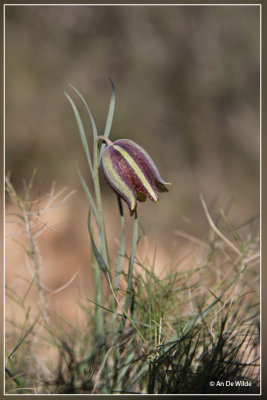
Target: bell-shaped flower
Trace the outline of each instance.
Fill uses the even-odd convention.
[[[158,170],[154,162],[144,149],[131,140],[125,139],[119,139],[112,143],[108,139],[108,144],[102,153],[101,164],[104,175],[107,181],[111,187],[121,198],[125,200],[129,207],[132,216],[137,208],[137,200],[143,202],[147,197],[156,203],[159,199],[158,192],[168,192],[166,185],[171,185],[162,179]]]

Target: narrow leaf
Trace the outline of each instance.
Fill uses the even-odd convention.
[[[33,323],[23,336],[21,338],[17,344],[11,352],[8,357],[10,358],[16,351],[24,341],[29,334],[29,332],[30,334],[39,317],[37,317]]]
[[[96,125],[92,115],[88,106],[86,102],[81,94],[73,85],[69,83],[69,85],[76,93],[80,98],[85,106],[89,115],[91,122],[93,131],[93,135],[95,141],[98,135]]]
[[[112,93],[109,108],[108,114],[105,127],[104,134],[105,137],[109,137],[110,132],[112,124],[114,114],[115,104],[115,87],[111,79],[110,78],[110,82],[112,87]],[[99,161],[100,163],[101,158],[104,148],[105,144],[102,144],[101,147]]]
[[[96,209],[94,201],[90,191],[88,187],[77,163],[76,166],[76,167],[81,181],[85,192],[94,216],[97,223],[98,227],[100,226],[99,220]]]
[[[112,92],[109,109],[107,118],[106,123],[104,134],[104,136],[108,137],[109,136],[112,124],[114,112],[115,106],[115,88],[113,83],[110,79],[110,82],[112,86]]]
[[[90,155],[87,141],[83,126],[80,116],[75,104],[68,94],[65,92],[64,92],[72,107],[75,115],[79,131],[81,139],[86,156],[92,176],[93,178],[93,169]]]
[[[108,269],[104,260],[102,256],[98,250],[94,240],[91,228],[90,217],[90,211],[89,209],[88,218],[88,228],[91,240],[92,248],[93,252],[99,267],[104,273],[109,284],[111,276],[109,269]]]
[[[17,372],[16,368],[11,358],[8,356],[7,351],[5,351],[5,355],[12,371],[13,375],[13,379],[17,386],[21,388],[25,387],[20,377]],[[22,389],[22,393],[26,393],[28,392],[24,389]]]
[[[97,303],[92,300],[88,299],[88,301],[92,302],[95,305],[101,308],[118,316],[123,318],[127,318],[126,317],[124,314],[118,313],[117,312],[102,305]],[[153,326],[131,318],[131,322],[132,321],[136,324],[152,329],[153,327]]]
[[[235,277],[227,286],[222,292],[219,297],[218,297],[207,307],[189,323],[188,324],[186,328],[183,332],[183,336],[186,336],[188,332],[195,327],[197,323],[204,319],[209,313],[214,306],[220,301],[221,301],[222,297],[235,282],[239,279],[241,274],[245,271],[246,267],[244,267]]]

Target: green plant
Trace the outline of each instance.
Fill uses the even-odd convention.
[[[79,169],[79,174],[89,201],[89,208],[88,227],[92,244],[96,294],[95,299],[95,316],[96,332],[103,332],[103,344],[106,339],[103,329],[104,323],[104,310],[107,310],[117,316],[113,324],[111,347],[103,352],[103,379],[107,378],[105,386],[114,392],[122,390],[121,378],[123,370],[126,374],[127,367],[122,367],[121,360],[120,342],[124,333],[126,320],[130,324],[133,334],[138,336],[141,341],[146,357],[146,361],[137,374],[139,380],[145,375],[157,358],[164,359],[165,354],[169,354],[169,346],[165,343],[162,350],[161,346],[162,324],[162,317],[160,309],[163,305],[158,303],[159,311],[154,303],[154,297],[150,290],[154,290],[149,279],[145,292],[152,294],[147,304],[151,304],[153,317],[147,321],[145,315],[138,315],[135,304],[138,300],[138,289],[134,290],[133,282],[136,247],[138,241],[136,203],[130,191],[133,193],[130,181],[134,184],[139,168],[131,158],[136,153],[136,160],[140,163],[142,149],[129,140],[118,140],[114,144],[108,139],[113,117],[115,101],[115,89],[112,83],[112,94],[105,132],[103,136],[99,136],[91,113],[83,97],[75,88],[71,86],[85,104],[92,123],[94,138],[94,168],[92,169],[88,147],[81,120],[73,100],[66,94],[75,114],[83,144],[94,183],[96,203],[96,207],[92,196]],[[233,277],[220,283],[217,289],[221,289],[218,295],[212,293],[213,301],[203,302],[198,314],[187,319],[186,324],[181,323],[179,328],[180,332],[176,344],[182,342],[190,337],[190,346],[195,335],[195,331],[202,322],[214,311],[225,295],[245,273],[251,259],[247,254],[247,248],[228,222],[228,227],[236,244],[231,241],[216,227],[211,218],[203,197],[201,197],[203,208],[213,232],[239,256],[234,265],[235,273]],[[112,283],[111,269],[108,256],[107,243],[98,174],[99,160],[102,156],[103,170],[108,181],[118,195],[118,202],[121,219],[121,240],[117,265],[115,271],[115,284]],[[122,261],[125,256],[124,251],[124,218],[123,209],[120,197],[127,201],[132,215],[135,210],[135,218],[132,247],[132,251],[130,255],[124,304],[120,304],[116,294],[119,286],[119,278],[122,271]],[[104,307],[102,300],[102,286],[99,270],[106,276],[112,296],[113,302],[110,308]],[[99,233],[99,246],[96,245],[91,223],[91,209],[96,221]],[[153,181],[147,181],[147,189],[145,189],[145,177],[143,177],[144,187],[143,192],[137,195],[137,199],[144,201],[149,192],[149,183]],[[157,176],[161,190],[167,190],[155,166],[156,173],[151,172],[149,176]],[[154,164],[146,153],[144,163],[147,162],[144,168],[149,168],[153,171]],[[117,150],[119,159],[124,156],[130,167],[124,165],[120,174],[121,161],[117,162],[116,153]],[[105,150],[98,148],[98,140],[105,141],[108,145]],[[218,331],[222,334],[226,323],[221,323]],[[133,353],[129,352],[129,360],[133,361]],[[143,280],[139,275],[137,288]],[[121,307],[121,313],[117,314],[117,306]],[[159,297],[161,296],[164,288],[160,287]],[[108,360],[112,354],[113,360],[110,364]],[[109,365],[116,372],[112,375]],[[154,387],[149,379],[149,388]],[[141,301],[137,309],[142,310]],[[151,199],[154,199],[153,193],[151,188]],[[172,289],[176,286],[174,278]],[[133,339],[134,347],[137,341]],[[125,175],[125,168],[129,169]],[[120,317],[120,324],[116,321]],[[132,361],[128,364],[132,366]]]
[[[156,191],[167,191],[166,184],[162,179],[155,165],[147,153],[139,146],[128,140],[119,140],[113,144],[109,138],[115,104],[115,89],[112,81],[112,95],[104,135],[98,135],[97,129],[91,113],[83,97],[74,87],[70,85],[86,107],[92,126],[94,141],[92,162],[88,145],[81,118],[75,104],[69,95],[65,92],[67,98],[72,106],[78,126],[81,139],[87,159],[94,187],[94,197],[91,193],[87,184],[78,166],[80,178],[89,202],[88,225],[92,248],[92,263],[94,274],[95,300],[95,337],[99,342],[100,348],[103,344],[103,360],[105,368],[104,375],[107,379],[106,386],[111,382],[112,388],[116,387],[116,381],[112,382],[110,370],[108,372],[107,351],[104,325],[103,290],[102,273],[106,278],[113,297],[113,303],[112,312],[116,312],[117,306],[121,307],[123,316],[119,324],[115,320],[113,326],[114,342],[119,342],[124,330],[126,320],[128,320],[142,340],[150,348],[138,326],[142,322],[133,320],[129,313],[133,301],[132,285],[133,268],[138,237],[138,223],[136,207],[136,200],[144,201],[147,195],[154,201],[158,200]],[[99,180],[99,169],[100,163],[108,183],[117,194],[119,210],[121,221],[121,240],[116,268],[114,281],[112,276],[108,251],[106,233]],[[127,290],[123,307],[115,294],[118,289],[123,260],[125,256],[124,251],[124,215],[121,197],[125,200],[129,206],[131,215],[135,214],[135,218],[133,230],[132,250],[129,260]],[[119,361],[118,349],[113,349],[112,354],[115,367]],[[93,233],[92,213],[97,227],[97,234]],[[104,149],[98,146],[100,141],[109,145]],[[98,239],[98,246],[96,242],[96,235]]]
[[[77,170],[87,197],[89,210],[87,222],[90,240],[95,298],[91,299],[84,290],[84,297],[88,301],[77,304],[84,313],[83,323],[74,325],[57,313],[53,313],[47,305],[47,295],[42,298],[44,286],[38,274],[40,258],[33,257],[39,251],[36,239],[39,232],[49,228],[43,221],[37,193],[31,179],[29,185],[25,185],[24,194],[19,195],[7,177],[7,193],[19,211],[17,216],[24,227],[28,245],[23,249],[32,266],[33,278],[22,297],[7,286],[5,295],[18,306],[25,315],[22,326],[12,321],[6,321],[13,329],[13,334],[8,329],[6,380],[7,392],[25,393],[112,394],[126,393],[149,394],[259,393],[259,300],[258,296],[259,274],[259,234],[254,232],[252,219],[246,226],[233,226],[223,211],[213,217],[202,195],[200,200],[209,226],[198,230],[197,238],[177,230],[177,235],[192,242],[192,253],[178,261],[171,258],[166,260],[165,273],[161,277],[155,269],[156,251],[153,258],[139,258],[138,253],[139,235],[137,213],[134,209],[132,241],[130,253],[126,253],[125,223],[132,220],[125,215],[121,199],[118,195],[118,222],[121,228],[120,241],[115,262],[110,257],[99,179],[100,160],[105,150],[101,140],[108,137],[111,127],[115,103],[114,85],[104,135],[100,141],[95,122],[85,100],[75,87],[71,87],[85,106],[92,124],[94,144],[92,161],[86,136],[78,109],[72,98],[66,93],[74,112],[92,180],[94,190],[90,192],[88,182],[77,165]],[[38,375],[35,368],[38,361],[37,343],[40,348],[52,348],[56,355],[42,364]],[[37,306],[37,315],[33,317],[26,303],[27,297],[34,286],[38,289],[40,300]],[[210,382],[245,382],[245,386],[211,386]],[[42,224],[41,228],[34,225],[40,216]],[[53,192],[48,203],[59,197]],[[86,282],[79,285],[82,292],[86,286]],[[67,287],[67,283],[57,290]]]

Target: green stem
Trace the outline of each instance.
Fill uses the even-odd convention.
[[[124,259],[125,255],[125,220],[123,210],[122,202],[120,196],[117,196],[121,222],[121,236],[119,252],[116,267],[115,275],[114,292],[112,286],[111,289],[113,296],[113,310],[116,311],[116,307],[118,303],[118,301],[115,294],[116,294],[118,289],[120,277],[122,272]],[[116,388],[116,390],[121,390],[121,382],[117,382],[118,372],[121,367],[121,363],[119,353],[119,346],[114,346],[113,352],[114,368],[113,389]],[[115,318],[113,323],[114,341],[117,344],[118,330],[119,327],[117,318]]]
[[[103,211],[101,195],[100,189],[99,178],[99,173],[98,152],[98,138],[97,138],[94,143],[94,184],[96,200],[98,210],[100,226],[100,239],[101,252],[103,255],[104,260],[108,268],[109,268],[109,261],[107,244],[105,228]]]
[[[123,311],[126,317],[127,317],[134,327],[136,327],[135,325],[131,319],[128,313],[128,309],[131,308],[133,298],[132,291],[132,278],[134,262],[136,250],[136,248],[138,240],[138,222],[137,213],[135,209],[135,217],[133,229],[132,248],[131,254],[129,262],[128,277],[128,283],[126,296],[125,298],[124,309]],[[118,336],[120,336],[123,331],[125,324],[125,319],[122,319],[119,328],[118,332]],[[138,329],[136,328],[136,329],[140,336],[141,336]]]
[[[132,278],[134,261],[135,257],[136,249],[138,238],[138,223],[137,212],[135,209],[135,217],[133,231],[132,246],[131,257],[130,255],[128,274],[128,283],[127,292],[124,308],[127,312],[130,307],[131,307],[132,303]]]
[[[93,277],[95,293],[95,302],[102,305],[103,303],[102,292],[101,275],[101,271],[99,267],[93,251],[92,252],[92,259]],[[104,329],[103,331],[104,323],[103,311],[100,307],[96,306],[95,307],[95,317],[96,335],[96,339],[98,339],[103,335]]]
[[[114,291],[116,292],[118,289],[119,282],[123,267],[123,263],[125,255],[125,220],[123,210],[122,202],[120,196],[117,196],[121,222],[121,237],[120,244],[119,253],[117,261],[115,276]]]

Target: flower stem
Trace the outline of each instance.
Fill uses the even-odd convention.
[[[120,244],[119,253],[117,261],[115,276],[115,280],[114,287],[115,292],[118,290],[119,282],[123,267],[123,263],[125,255],[125,220],[123,210],[122,202],[120,196],[117,196],[121,222],[121,237]]]
[[[96,139],[96,141],[101,141],[99,140],[104,141],[105,141],[108,146],[113,144],[113,143],[109,138],[102,135],[99,135]]]
[[[100,242],[101,252],[103,256],[105,262],[108,268],[109,268],[109,261],[107,244],[105,228],[103,211],[101,195],[100,189],[99,178],[99,173],[98,152],[98,141],[99,137],[95,140],[94,145],[94,186],[97,206],[98,210],[100,226]]]
[[[132,278],[134,262],[136,250],[138,239],[138,224],[137,211],[135,208],[135,216],[133,229],[132,248],[131,254],[129,262],[128,277],[128,281],[127,294],[126,296],[124,308],[127,312],[130,306],[131,308],[133,295],[132,294]]]

